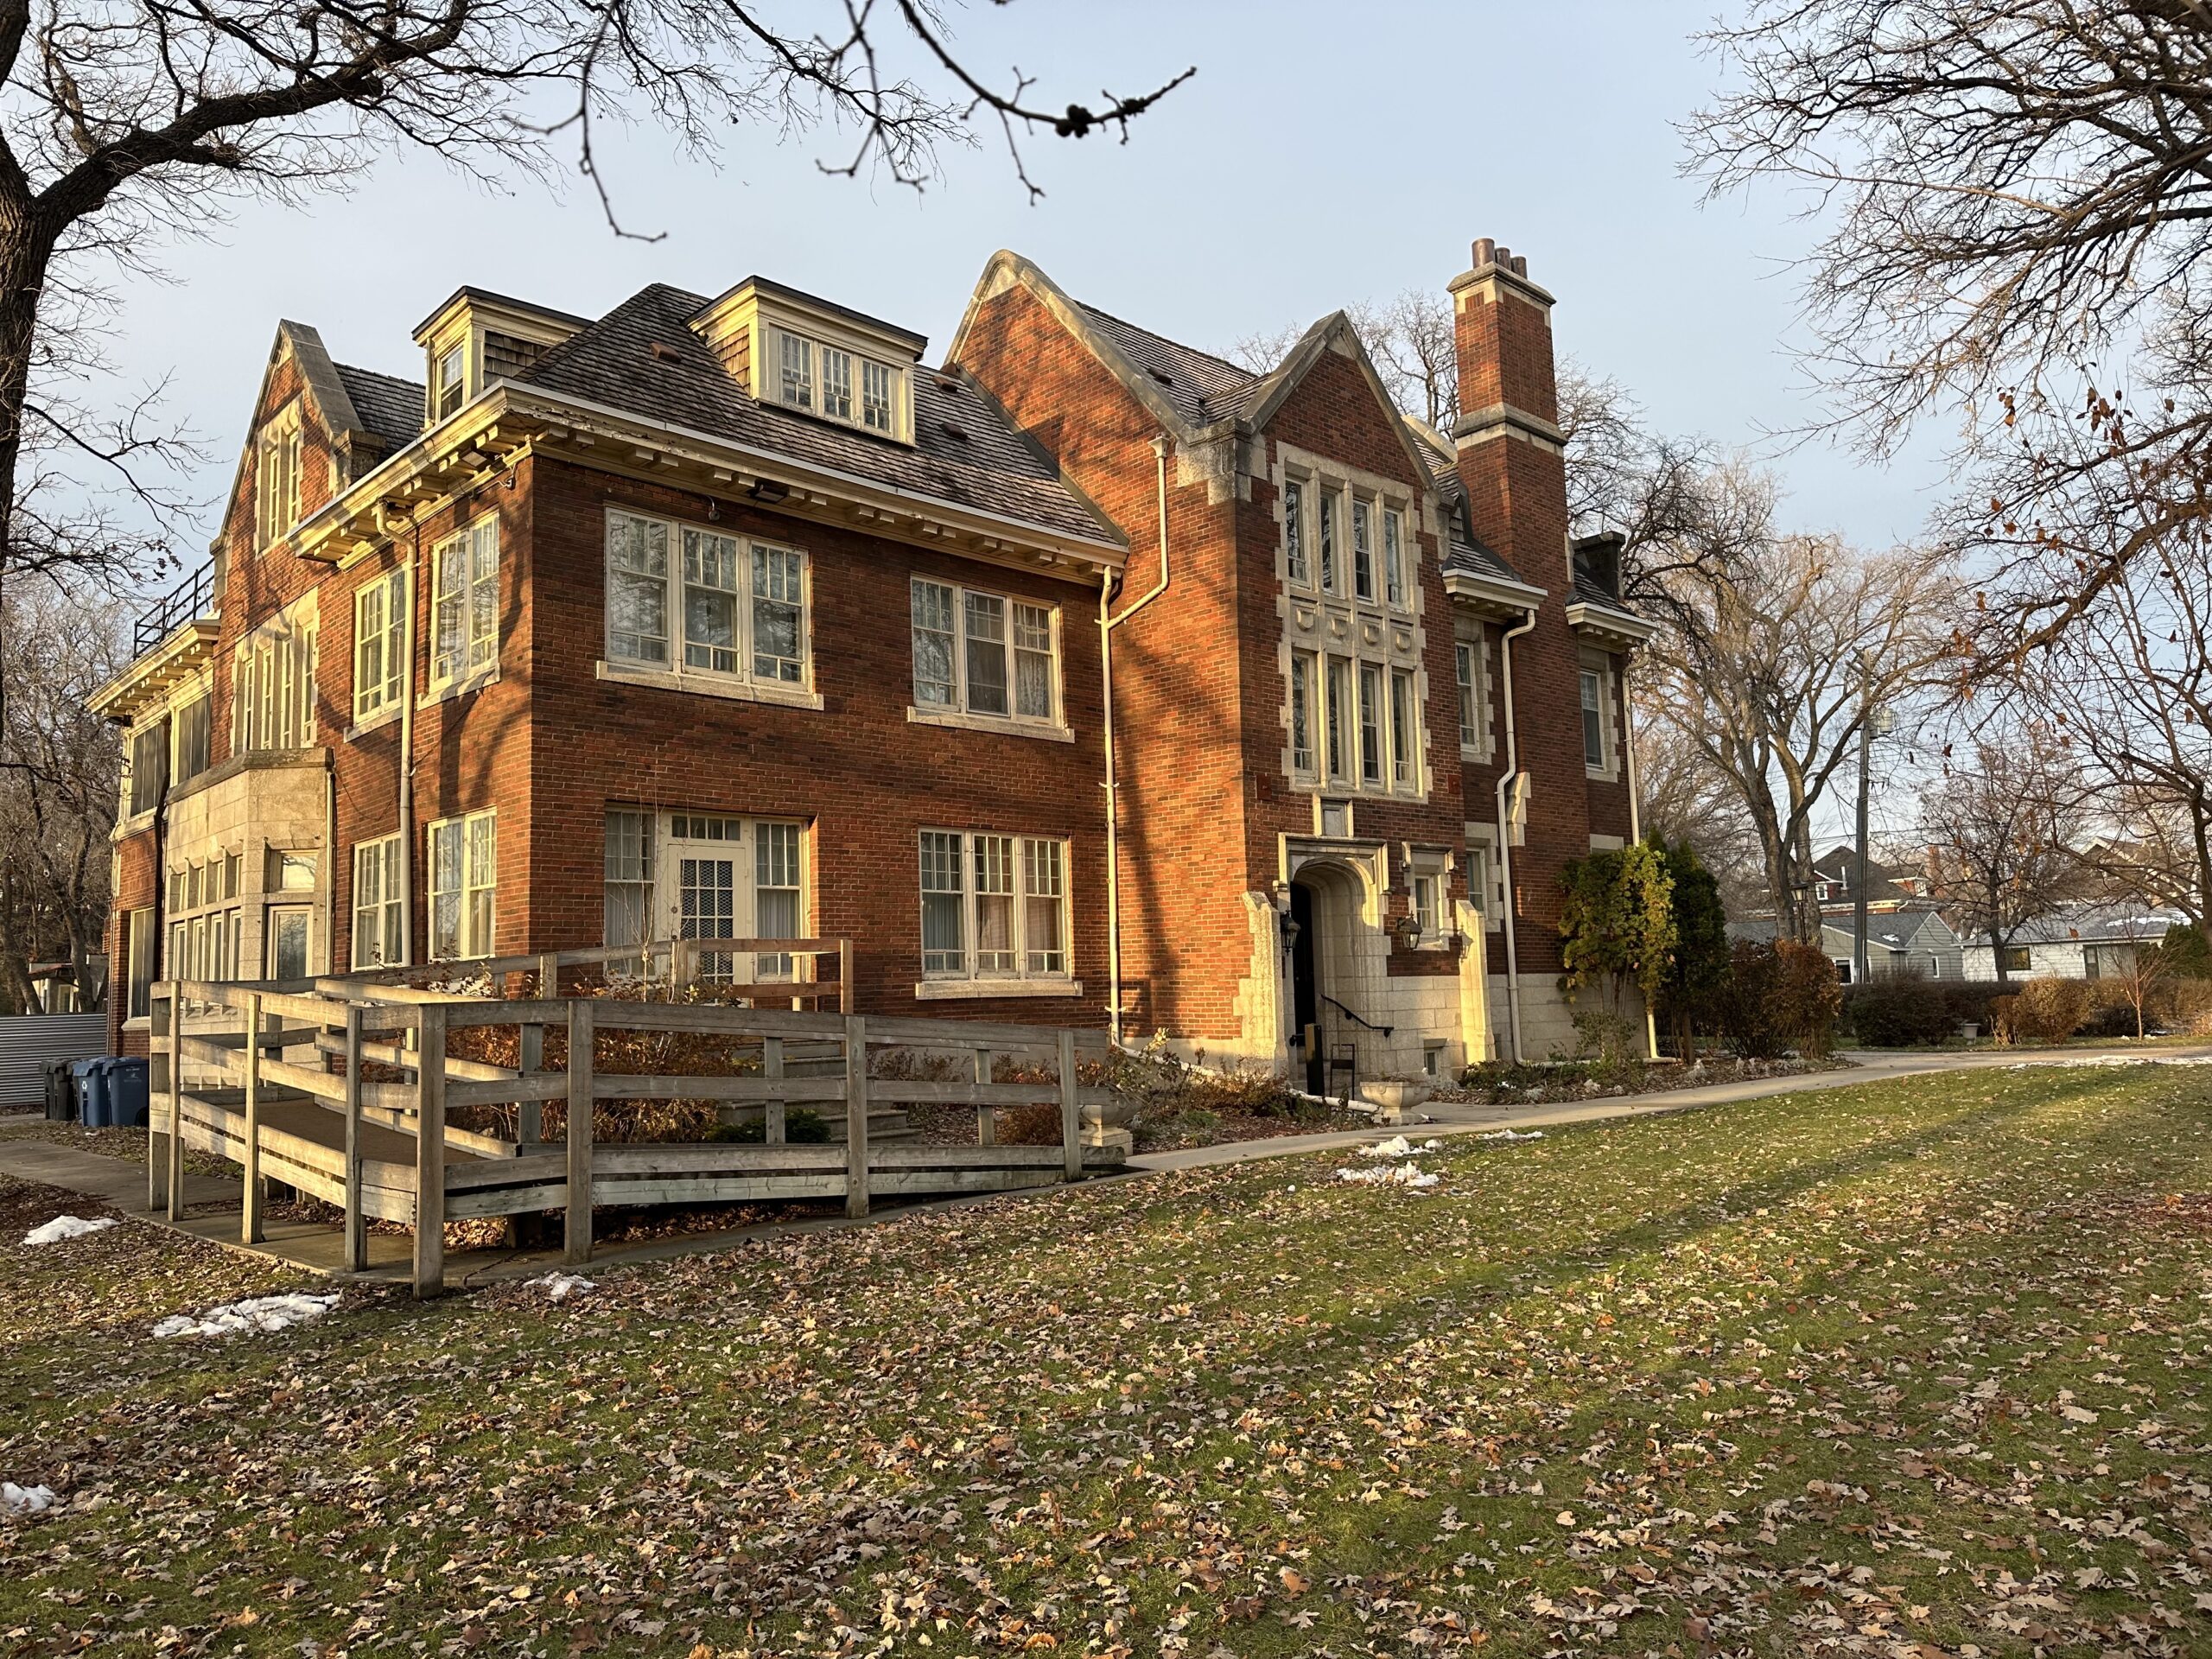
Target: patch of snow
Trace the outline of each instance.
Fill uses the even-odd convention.
[[[114,1227],[118,1224],[115,1217],[81,1218],[65,1214],[30,1230],[22,1242],[28,1246],[41,1245],[79,1237]]]
[[[549,1300],[558,1303],[575,1294],[596,1289],[595,1281],[579,1274],[554,1271],[525,1281],[525,1287],[539,1287],[545,1290]]]
[[[37,1514],[54,1505],[56,1495],[51,1487],[36,1485],[26,1488],[11,1482],[0,1482],[0,1510],[11,1514]]]
[[[1366,1168],[1338,1168],[1335,1173],[1338,1181],[1359,1185],[1400,1186],[1415,1190],[1426,1190],[1438,1185],[1441,1178],[1434,1173],[1426,1173],[1408,1163],[1391,1163]]]
[[[1544,1138],[1543,1132],[1540,1130],[1516,1133],[1508,1128],[1479,1135],[1475,1139],[1485,1141],[1530,1141]]]
[[[1398,1159],[1417,1156],[1441,1148],[1442,1141],[1433,1138],[1421,1145],[1415,1145],[1402,1134],[1362,1148],[1362,1156],[1376,1159]]]
[[[150,1332],[156,1339],[190,1337],[225,1337],[251,1332],[273,1332],[321,1318],[335,1307],[340,1299],[338,1294],[301,1294],[294,1293],[251,1299],[213,1307],[201,1315],[179,1315],[162,1319]]]

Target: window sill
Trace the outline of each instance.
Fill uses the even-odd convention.
[[[149,809],[143,812],[130,816],[118,822],[111,834],[111,839],[119,842],[151,830],[155,827],[158,809]]]
[[[341,741],[350,743],[394,723],[398,720],[400,713],[399,703],[396,701],[367,718],[359,721],[342,734]]]
[[[426,710],[438,704],[471,694],[499,681],[501,674],[498,665],[466,677],[435,685],[421,696],[416,705],[417,710]]]
[[[1083,986],[1080,981],[1051,978],[1026,979],[957,979],[927,980],[915,983],[913,989],[916,998],[922,1001],[1074,997],[1082,995]]]
[[[1068,743],[1074,741],[1074,734],[1069,727],[1045,722],[1025,721],[1010,717],[974,714],[963,711],[926,709],[910,705],[906,712],[908,722],[914,724]]]
[[[601,681],[728,700],[817,710],[824,708],[821,695],[798,685],[756,683],[698,674],[686,674],[601,661],[594,664],[595,677]]]

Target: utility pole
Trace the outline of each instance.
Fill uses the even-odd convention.
[[[1866,706],[1863,691],[1859,737],[1855,840],[1855,868],[1853,877],[1853,948],[1852,976],[1853,985],[1866,984],[1869,975],[1868,902],[1869,766],[1873,719],[1872,711]]]

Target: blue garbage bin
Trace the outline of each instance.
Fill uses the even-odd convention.
[[[105,1058],[79,1061],[72,1069],[76,1080],[79,1122],[86,1128],[104,1127],[107,1124],[108,1084]]]
[[[108,1062],[108,1103],[111,1123],[124,1128],[147,1128],[149,1122],[149,1069],[147,1058],[124,1056]]]

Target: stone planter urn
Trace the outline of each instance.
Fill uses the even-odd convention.
[[[1134,1097],[1117,1093],[1105,1103],[1085,1103],[1079,1107],[1079,1122],[1082,1128],[1093,1131],[1127,1128],[1134,1121],[1137,1112],[1137,1102]]]
[[[1387,1078],[1367,1079],[1359,1083],[1357,1090],[1361,1098],[1375,1108],[1373,1117],[1377,1124],[1394,1125],[1404,1122],[1407,1112],[1417,1108],[1429,1097],[1433,1085],[1427,1079]]]

